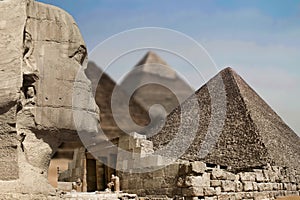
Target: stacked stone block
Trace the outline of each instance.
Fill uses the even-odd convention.
[[[131,169],[144,168],[160,166],[164,166],[163,165],[168,162],[159,155],[153,155],[153,144],[151,141],[147,140],[145,135],[141,135],[137,133],[134,132],[126,136],[121,137],[119,140],[118,147],[123,150],[118,150],[117,168],[118,170],[123,171],[130,171]]]
[[[231,172],[230,168],[222,167],[215,165],[211,165],[198,161],[193,162],[183,161],[178,162],[161,169],[151,172],[138,174],[126,173],[120,173],[122,186],[122,190],[144,196],[158,194],[180,199],[193,199],[216,200],[229,200],[250,199],[254,200],[273,199],[282,196],[298,196],[300,188],[300,174],[296,170],[280,167],[268,165],[259,169],[253,169],[243,170],[239,172]]]

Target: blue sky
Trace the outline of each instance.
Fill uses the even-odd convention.
[[[76,19],[90,52],[98,44],[113,35],[128,29],[151,26],[169,28],[187,34],[205,47],[219,67],[219,70],[229,65],[236,70],[274,109],[294,131],[300,134],[300,105],[299,101],[300,97],[300,0],[192,0],[188,1],[168,0],[161,1],[153,0],[76,0],[41,0],[43,2],[59,6],[69,12]],[[116,76],[112,70],[111,76]],[[195,88],[199,86],[194,84]]]

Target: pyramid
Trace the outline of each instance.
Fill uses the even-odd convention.
[[[187,83],[179,77],[175,70],[170,67],[166,62],[155,53],[153,51],[149,51],[135,66],[132,71],[120,84],[124,91],[126,91],[128,95],[132,95],[132,98],[136,100],[144,109],[148,111],[154,104],[158,104],[164,107],[165,111],[164,113],[159,109],[154,109],[150,116],[152,120],[153,124],[158,123],[158,121],[162,119],[187,98],[194,93],[194,89]],[[131,88],[134,88],[139,85],[143,85],[132,92],[131,93]],[[149,82],[153,82],[149,84],[143,84]]]
[[[159,76],[165,78],[172,79],[176,79],[177,77],[177,75],[175,71],[160,57],[154,52],[152,51],[148,51],[144,56],[135,66],[136,67],[141,67],[141,69],[143,72]],[[158,64],[158,66],[152,65],[150,64]]]
[[[199,126],[193,127],[196,134],[192,142],[180,157],[180,159],[189,160],[198,160],[213,164],[224,166],[229,166],[234,170],[240,170],[269,165],[287,167],[300,170],[300,139],[268,105],[239,75],[230,68],[226,68],[208,82],[202,87],[191,97],[180,106],[187,108],[192,98],[196,98],[199,103],[199,118],[197,122]],[[220,87],[220,83],[219,78],[224,85],[226,96],[226,107],[224,117],[224,124],[218,136],[213,128],[209,134],[215,136],[216,142],[211,148],[205,146],[207,139],[214,139],[207,136],[209,125],[212,120],[212,100],[210,92],[218,94],[213,98],[222,99],[218,90],[211,91]],[[181,118],[180,115],[181,109],[178,107],[168,116],[165,124],[161,131],[156,135],[149,138],[153,143],[156,151],[161,149],[171,142],[177,135]],[[222,107],[214,107],[218,116],[222,116]],[[176,152],[180,148],[175,144],[169,152]],[[190,133],[182,131],[178,137],[182,137]],[[201,154],[207,150],[205,157]],[[191,127],[183,127],[184,130]]]
[[[100,125],[102,129],[109,139],[116,138],[125,133],[119,127],[116,123],[113,116],[111,106],[111,100],[113,91],[115,87],[119,87],[106,73],[102,73],[101,68],[97,67],[95,63],[89,61],[88,66],[85,72],[88,78],[93,82],[92,84],[94,91],[96,90],[95,96],[96,102],[99,107],[100,111]],[[149,122],[149,118],[147,113],[135,100],[131,100],[129,106],[130,114],[134,121],[136,123],[141,126],[146,126]],[[126,115],[125,111],[129,107],[122,100],[126,98],[127,94],[121,90],[118,100],[116,110],[117,108],[117,115],[121,118]],[[131,127],[127,125],[125,120],[121,125],[126,131],[131,132],[138,131],[140,130],[135,130]],[[101,73],[102,75],[99,81],[98,80]]]

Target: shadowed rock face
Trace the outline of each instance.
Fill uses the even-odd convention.
[[[215,77],[197,91],[195,95],[199,103],[199,113],[200,119],[196,128],[196,135],[192,143],[181,158],[187,160],[201,160],[210,163],[226,166],[230,166],[235,170],[240,170],[244,168],[260,167],[268,164],[299,169],[300,163],[300,139],[266,103],[244,80],[231,69],[227,68],[222,71]],[[212,149],[206,149],[205,142],[212,114],[212,102],[210,92],[219,93],[213,89],[218,87],[218,77],[223,82],[226,94],[226,114],[224,120],[224,125],[215,145]],[[155,149],[160,149],[171,141],[176,136],[180,122],[180,108],[176,108],[168,117],[165,125],[160,133],[150,138],[154,145]],[[201,158],[201,152],[206,151],[210,151],[206,157]],[[221,112],[224,107],[217,107],[217,112]],[[190,100],[188,100],[182,104],[187,106]],[[172,151],[176,152],[178,147],[174,146]],[[212,131],[211,135],[215,135],[214,131]]]
[[[80,76],[80,83],[75,80],[79,69],[86,63],[86,48],[78,28],[71,16],[59,8],[30,0],[10,0],[8,1],[0,1],[0,36],[1,40],[0,49],[1,54],[0,59],[0,136],[1,140],[0,149],[0,192],[4,194],[9,192],[24,193],[48,193],[51,189],[47,182],[47,172],[50,159],[60,144],[66,141],[79,141],[73,118],[72,98],[75,85],[77,84],[77,95],[92,96],[90,81],[84,76]],[[98,114],[98,109],[94,101],[87,106],[83,103],[75,108],[80,112],[86,108],[92,113],[96,121],[99,121]],[[97,130],[97,127],[90,127],[90,131]]]

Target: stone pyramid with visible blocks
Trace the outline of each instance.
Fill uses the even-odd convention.
[[[197,91],[194,96],[199,101],[199,115],[198,126],[193,127],[196,132],[196,136],[180,158],[186,160],[201,160],[205,162],[225,166],[229,166],[235,170],[239,170],[257,167],[262,167],[268,164],[275,166],[282,166],[300,170],[300,139],[295,133],[241,77],[230,68],[226,68]],[[168,116],[165,125],[159,133],[149,139],[153,142],[155,150],[160,149],[172,141],[177,134],[180,122],[180,108],[177,108]],[[224,112],[223,126],[219,134],[215,132],[218,131],[209,125],[215,119],[212,119],[212,108],[217,116],[222,116],[222,112]],[[212,103],[212,94],[216,94],[214,97],[216,102],[221,99],[221,93],[217,90],[223,83],[226,97],[225,109],[217,103],[213,108]],[[210,149],[204,145],[212,143],[215,139],[215,145]],[[177,152],[179,147],[175,145],[172,147],[171,152]],[[189,104],[191,98],[182,104],[183,107]],[[202,155],[206,150],[208,153],[204,158]],[[182,136],[190,133],[181,132]]]

